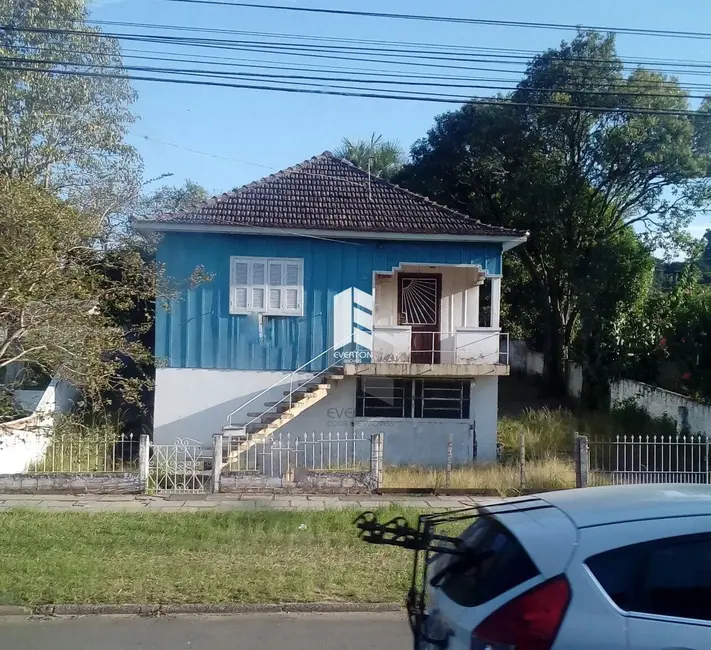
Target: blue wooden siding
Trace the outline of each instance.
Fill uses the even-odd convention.
[[[432,242],[399,242],[366,240],[343,242],[301,237],[279,237],[189,233],[166,233],[158,248],[158,261],[163,264],[168,278],[174,282],[183,282],[199,264],[215,277],[171,301],[168,310],[158,306],[156,321],[156,353],[159,360],[171,367],[246,370],[295,370],[333,345],[332,305],[335,294],[353,286],[372,294],[373,271],[388,272],[402,263],[433,264],[476,264],[493,274],[501,273],[501,244]],[[263,257],[291,257],[304,259],[304,317],[265,317],[261,342],[256,316],[229,315],[229,261],[231,255]],[[319,363],[312,369],[320,369],[325,364]]]

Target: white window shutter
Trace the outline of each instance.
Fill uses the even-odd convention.
[[[257,312],[261,312],[265,310],[265,291],[263,287],[252,287],[252,298],[251,307],[253,311]]]
[[[248,277],[248,272],[249,266],[248,262],[244,261],[235,261],[233,265],[233,277],[232,281],[235,286],[238,285],[246,286],[249,282]]]
[[[287,286],[300,286],[300,265],[297,263],[285,263],[286,270],[285,275],[286,277],[284,283]]]
[[[266,261],[253,260],[250,264],[250,280],[251,294],[250,311],[260,313],[266,310]]]
[[[285,282],[284,311],[292,313],[301,311],[302,289],[302,279],[301,264],[294,262],[287,262],[285,265]]]
[[[234,260],[232,265],[231,280],[231,288],[230,311],[234,313],[246,313],[248,309],[249,268],[249,265],[247,261]]]
[[[285,310],[292,312],[299,310],[299,293],[297,289],[291,288],[286,288],[285,293]]]
[[[269,264],[269,283],[268,281],[270,287],[281,287],[283,283],[283,264],[280,262],[276,262],[270,261]]]

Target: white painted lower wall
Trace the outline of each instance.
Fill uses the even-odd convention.
[[[454,436],[453,463],[460,464],[471,462],[474,454],[474,431],[476,435],[478,461],[490,462],[496,460],[498,377],[482,377],[473,382],[471,394],[471,418],[467,420],[446,420],[379,418],[355,418],[357,377],[345,377],[337,382],[326,398],[311,407],[276,432],[298,436],[357,432],[384,434],[384,459],[387,464],[410,464],[445,465],[447,457],[447,444],[450,432]],[[158,369],[156,380],[155,421],[154,438],[155,444],[171,444],[177,438],[187,438],[211,445],[212,435],[221,431],[230,413],[277,382],[288,377],[287,373],[176,369]],[[266,411],[264,403],[281,399],[290,385],[288,379],[285,384],[276,387],[244,409],[245,418],[234,418],[241,422],[246,421],[246,413]],[[301,380],[309,379],[305,374]]]
[[[703,433],[711,436],[711,405],[701,403],[677,393],[637,381],[624,379],[610,383],[611,407],[619,407],[631,401],[641,407],[652,417],[667,416],[676,422],[679,434],[686,429],[693,434]],[[511,369],[531,375],[542,375],[544,368],[543,355],[530,350],[524,341],[511,341]],[[578,398],[582,395],[583,381],[581,365],[571,362],[568,365],[568,393],[571,397]]]
[[[630,380],[621,380],[611,385],[611,402],[613,406],[621,406],[628,402],[632,401],[641,407],[652,417],[660,417],[667,416],[677,423],[677,432],[681,433],[686,428],[690,434],[704,434],[711,435],[711,405],[699,403],[682,395],[643,383]]]
[[[466,420],[380,418],[357,418],[355,405],[357,377],[346,377],[338,382],[325,399],[310,408],[280,429],[278,433],[296,436],[344,433],[348,432],[365,433],[367,437],[375,433],[382,433],[384,437],[384,460],[386,464],[397,465],[407,464],[446,465],[449,434],[453,434],[453,463],[458,464],[472,463],[474,452],[474,432],[476,431],[477,461],[492,462],[496,460],[498,377],[482,377],[473,382],[471,393],[471,418]]]
[[[265,402],[282,400],[284,391],[290,390],[290,372],[233,371],[221,370],[162,368],[156,370],[156,385],[154,415],[154,444],[171,444],[178,438],[190,439],[211,446],[213,434],[221,433],[230,413],[241,407],[264,391],[269,391],[244,408],[235,419],[235,423],[243,424],[249,421],[247,412],[262,412],[266,409]],[[301,382],[306,381],[311,375],[305,373],[298,376]]]
[[[0,425],[0,474],[19,474],[25,472],[32,464],[43,457],[51,435],[55,414],[72,412],[77,398],[77,391],[67,382],[53,379],[45,391],[24,391],[41,393],[38,398],[35,394],[32,399],[33,413],[27,417]]]

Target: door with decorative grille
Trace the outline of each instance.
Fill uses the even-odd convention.
[[[441,291],[441,274],[400,274],[398,285],[398,324],[411,327],[411,363],[436,364],[440,362],[440,313]]]

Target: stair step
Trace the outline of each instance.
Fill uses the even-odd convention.
[[[270,428],[270,424],[260,423],[255,423],[247,426],[247,433],[252,434],[264,432]]]
[[[278,415],[283,413],[289,410],[288,405],[283,408],[280,408],[276,411],[269,410],[269,411],[256,412],[246,413],[247,417],[252,418],[257,418],[269,415]]]
[[[244,425],[238,424],[229,424],[231,425],[226,425],[222,427],[222,431],[224,432],[237,433],[243,431],[244,427]]]
[[[288,400],[277,402],[267,402],[264,404],[265,408],[271,408],[278,407],[282,412],[290,410],[290,405]],[[292,405],[298,402],[300,400],[292,399]]]

